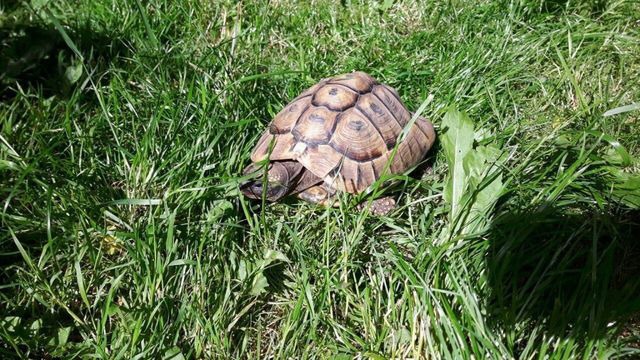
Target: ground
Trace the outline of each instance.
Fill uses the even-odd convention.
[[[592,358],[638,356],[640,189],[639,167],[640,5],[635,1],[571,1],[559,0],[330,2],[248,1],[58,1],[0,1],[0,350],[2,357],[59,358],[89,357],[116,358]],[[439,136],[436,145],[415,171],[393,177],[391,187],[381,181],[360,198],[342,196],[339,208],[326,208],[293,200],[271,205],[248,201],[237,190],[252,147],[271,119],[289,100],[322,78],[356,70],[365,71],[396,89],[408,107],[431,119]],[[385,217],[357,211],[358,202],[386,195],[396,196],[399,207]]]

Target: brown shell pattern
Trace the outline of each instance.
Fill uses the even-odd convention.
[[[400,173],[420,162],[435,140],[433,125],[426,119],[419,117],[400,144],[390,164],[389,160],[400,134],[412,116],[403,104],[395,90],[377,81],[366,73],[356,72],[323,80],[305,91],[280,111],[255,146],[251,158],[254,163],[268,157],[272,160],[294,159],[300,162],[309,170],[336,189],[353,193],[358,193],[364,190],[380,176],[388,165],[388,173]]]

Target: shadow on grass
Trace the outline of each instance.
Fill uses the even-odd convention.
[[[582,13],[589,16],[594,17],[600,16],[607,8],[610,2],[609,0],[594,0],[582,1],[560,0],[531,0],[524,2],[532,13],[552,15],[560,15],[564,13]]]
[[[63,133],[47,132],[45,142],[39,128],[33,129],[15,125],[8,134],[15,147],[30,146],[28,170],[21,169],[8,173],[0,189],[0,197],[7,195],[5,212],[12,215],[0,218],[0,227],[10,226],[15,235],[4,231],[0,237],[0,281],[5,287],[0,290],[0,302],[4,304],[20,303],[22,292],[16,291],[21,285],[16,275],[16,266],[23,267],[24,259],[16,249],[13,235],[28,254],[41,254],[45,245],[53,253],[69,246],[69,239],[59,229],[74,227],[79,215],[54,206],[48,215],[43,214],[47,200],[53,198],[52,192],[43,191],[41,186],[29,186],[35,183],[47,184],[59,194],[74,193],[74,200],[80,194],[88,196],[89,203],[101,203],[115,197],[107,192],[98,192],[100,181],[94,174],[76,174],[75,168],[66,166],[69,162],[66,139]],[[23,91],[28,94],[35,93],[44,98],[55,96],[66,100],[86,79],[81,61],[65,42],[60,33],[51,25],[35,21],[12,23],[8,20],[0,24],[0,101],[9,104]],[[74,326],[74,321],[68,313],[58,307],[42,305],[13,309],[5,305],[0,310],[0,327],[4,332],[0,337],[0,358],[17,356],[16,349],[36,357],[48,358],[44,345],[63,331],[70,341],[82,340]],[[84,66],[93,70],[95,79],[120,57],[128,55],[129,50],[123,37],[112,31],[97,31],[86,25],[64,28],[84,58]],[[24,111],[17,111],[15,124],[31,121],[37,125],[29,111],[37,112],[39,104],[30,99],[17,108]],[[1,1],[0,6],[4,12],[18,11],[24,1]],[[79,96],[80,100],[89,108],[97,106],[93,96]],[[40,219],[48,216],[55,219],[49,233]],[[64,305],[76,312],[83,304],[73,299]],[[99,218],[102,209],[96,207],[78,210],[78,212],[94,212],[93,218]],[[71,183],[50,181],[51,178],[72,179]],[[35,286],[28,291],[42,291]],[[48,234],[54,240],[47,243]],[[9,344],[12,337],[16,344]]]
[[[19,104],[14,99],[23,91],[28,94],[37,94],[39,99],[55,96],[66,101],[87,77],[81,61],[52,24],[44,24],[36,20],[24,23],[7,21],[0,25],[0,103]],[[39,176],[45,178],[74,179],[73,184],[100,203],[114,198],[111,193],[99,191],[104,188],[93,173],[77,174],[69,165],[68,138],[62,133],[48,132],[44,140],[39,130],[18,126],[34,119],[30,117],[44,116],[51,117],[45,111],[39,112],[41,104],[36,101],[26,101],[19,106],[12,124],[9,137],[20,152],[20,146],[33,146],[28,152],[34,152],[29,158],[31,169],[27,178],[17,176],[6,179],[7,183],[0,190],[5,194],[13,191],[7,203],[9,208],[22,209],[32,214],[46,197],[36,191],[15,192],[21,186],[16,182],[29,183],[30,177]],[[92,69],[94,81],[105,81],[109,77],[103,74],[113,62],[130,53],[127,41],[116,33],[96,31],[87,24],[76,27],[65,26],[65,30],[83,57],[85,68]],[[25,246],[39,248],[47,232],[43,229],[27,232],[18,225],[14,229]],[[86,112],[99,105],[93,94],[83,95],[68,103],[79,100],[80,105],[87,105]],[[4,8],[7,12],[20,8],[16,5]],[[4,245],[5,237],[0,237],[0,250]],[[114,187],[107,187],[117,193],[123,192]],[[27,229],[34,224],[25,221]],[[61,218],[72,218],[67,213]],[[12,258],[21,259],[16,253]],[[9,249],[15,246],[9,241]],[[22,194],[27,199],[21,200]]]
[[[20,7],[22,1],[18,0],[0,0],[0,10],[8,13]]]
[[[487,258],[488,279],[491,293],[488,309],[492,309],[491,318],[504,327],[509,328],[522,321],[535,325],[543,325],[545,329],[556,335],[571,333],[601,338],[613,322],[624,320],[640,309],[640,244],[637,240],[640,233],[640,211],[624,212],[615,215],[587,212],[568,213],[552,207],[543,209],[510,214],[496,220],[490,234],[491,248]]]
[[[34,88],[40,89],[45,97],[54,95],[61,96],[68,96],[74,88],[83,82],[87,75],[83,71],[81,61],[64,41],[60,33],[51,25],[31,23],[27,24],[10,24],[0,27],[0,101],[11,99],[22,89]],[[84,58],[85,64],[97,73],[103,71],[116,57],[126,54],[128,50],[123,39],[118,34],[110,33],[96,32],[87,25],[82,27],[72,28],[65,28],[68,34]]]

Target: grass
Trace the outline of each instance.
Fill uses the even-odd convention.
[[[3,358],[298,358],[598,358],[639,356],[640,266],[640,195],[638,110],[640,82],[640,8],[635,1],[553,1],[549,0],[397,2],[265,2],[65,1],[0,2],[0,279],[0,350]],[[248,163],[251,148],[272,117],[291,99],[321,78],[360,69],[395,87],[411,110],[428,100],[423,113],[435,123],[440,139],[421,168],[386,191],[397,196],[400,207],[385,218],[356,212],[346,196],[339,208],[322,208],[296,201],[264,206],[242,199],[237,188],[240,172]]]

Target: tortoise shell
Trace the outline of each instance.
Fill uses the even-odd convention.
[[[401,133],[412,117],[394,89],[377,81],[364,72],[354,72],[323,80],[303,92],[279,112],[259,140],[252,153],[251,160],[257,162],[269,157],[270,160],[296,160],[334,189],[353,193],[362,192],[382,174]],[[434,142],[435,136],[433,124],[419,116],[400,144],[386,173],[399,174],[421,161]]]

